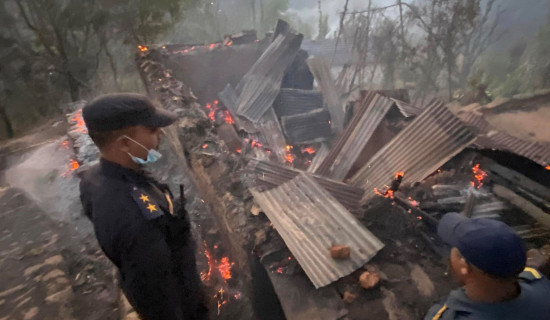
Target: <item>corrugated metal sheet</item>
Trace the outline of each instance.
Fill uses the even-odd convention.
[[[483,149],[490,149],[507,151],[527,158],[543,166],[550,164],[550,143],[523,140],[519,138],[510,135],[504,132],[496,130],[484,119],[482,114],[475,112],[462,112],[457,115],[462,121],[473,128],[477,132],[478,136],[473,146]]]
[[[508,151],[519,155],[529,159],[543,166],[546,166],[550,164],[550,143],[544,143],[532,141],[528,141],[517,138],[506,133],[495,131],[491,131],[486,135],[478,136],[475,145],[482,148]]]
[[[359,108],[357,108],[358,112],[354,117],[344,132],[336,142],[329,155],[318,169],[316,173],[327,176],[336,180],[343,180],[347,175],[368,142],[377,127],[393,105],[395,103],[387,98],[377,94],[370,92],[364,98]]]
[[[279,92],[285,69],[292,63],[299,49],[303,36],[290,33],[278,35],[256,62],[240,81],[236,89],[239,94],[239,98],[237,102],[237,114],[242,116],[255,123],[259,121],[265,113],[272,105]]]
[[[364,188],[366,192],[362,201],[364,203],[375,194],[373,188],[383,189],[391,184],[397,171],[404,172],[403,184],[408,184],[420,181],[436,170],[475,140],[475,135],[441,103],[426,109],[393,139],[374,155],[369,162],[358,171],[351,179],[353,185]]]
[[[331,137],[330,113],[323,108],[304,113],[289,116],[285,116],[281,118],[282,127],[287,138],[292,144],[307,144],[325,141]]]
[[[289,182],[268,191],[261,192],[255,188],[250,190],[255,200],[261,207],[314,286],[318,288],[325,286],[351,273],[361,267],[373,257],[384,245],[332,196],[325,190],[312,178],[303,173]],[[329,248],[335,244],[349,245],[351,249],[350,259],[337,261],[331,258]]]
[[[307,169],[307,172],[314,173],[328,155],[330,151],[330,149],[326,143],[323,143],[317,152],[316,152],[314,157],[311,163]]]
[[[282,88],[279,93],[273,104],[276,113],[279,117],[295,115],[315,110],[323,107],[323,100],[322,95],[320,92],[312,90],[306,90]]]
[[[299,175],[301,171],[296,169],[280,165],[270,162],[251,159],[248,163],[245,170],[246,174],[246,181],[249,185],[256,186],[260,186],[266,189],[271,189],[289,181]],[[314,179],[343,205],[350,211],[358,214],[362,211],[360,201],[364,193],[363,189],[359,188],[323,177],[314,175]]]
[[[273,108],[269,108],[262,118],[257,126],[259,129],[268,145],[275,154],[280,162],[283,163],[286,161],[286,141],[279,122]]]
[[[239,130],[243,130],[249,133],[256,133],[260,130],[252,123],[246,119],[242,117],[237,114],[237,104],[238,96],[236,91],[229,82],[225,87],[224,90],[219,93],[218,96],[223,105],[228,109],[232,116]]]
[[[313,75],[322,94],[325,105],[331,116],[332,128],[337,132],[341,132],[344,127],[345,112],[344,111],[343,104],[340,98],[340,93],[330,72],[328,62],[322,58],[308,58],[307,63]]]
[[[398,99],[390,98],[393,101],[400,112],[404,117],[411,117],[419,115],[422,111],[424,109]],[[426,107],[428,107],[439,102],[433,101]]]
[[[353,45],[342,40],[338,41],[338,45],[336,48],[336,40],[332,39],[312,40],[304,39],[301,45],[301,49],[306,51],[312,56],[325,58],[324,59],[329,62],[332,62],[331,66],[342,66],[345,64],[354,62],[352,49]]]

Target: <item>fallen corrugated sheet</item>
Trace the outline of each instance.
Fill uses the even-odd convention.
[[[304,35],[296,34],[289,32],[278,34],[273,41],[247,73],[246,73],[237,86],[236,90],[239,96],[237,103],[237,114],[246,118],[254,123],[258,123],[264,114],[272,105],[279,92],[285,70],[293,61],[300,47]],[[280,29],[279,25],[287,23],[280,20],[277,28]]]
[[[331,116],[332,128],[337,132],[343,131],[345,115],[343,105],[340,99],[340,94],[336,86],[335,82],[330,73],[328,62],[322,58],[309,58],[307,61],[308,66],[313,74],[319,88],[323,96],[324,102]]]
[[[255,201],[259,204],[278,232],[291,252],[316,288],[325,286],[351,273],[361,267],[373,257],[384,245],[332,196],[310,177],[306,173],[302,174],[276,188],[262,192],[255,188],[250,189]],[[351,247],[351,255],[349,259],[337,261],[331,258],[329,248],[335,244],[343,244]]]
[[[293,144],[307,144],[325,141],[332,136],[331,135],[330,114],[323,108],[304,113],[288,116],[281,117],[281,123],[285,134],[288,140]]]
[[[545,143],[532,141],[528,141],[520,139],[503,132],[491,131],[485,135],[478,136],[475,145],[476,146],[486,149],[492,149],[508,151],[520,155],[533,161],[543,166],[546,166],[550,164],[550,143]]]
[[[266,161],[262,161],[255,159],[251,159],[248,163],[245,170],[247,175],[246,180],[249,185],[256,186],[260,186],[266,189],[271,189],[289,181],[299,175],[302,171],[296,169]],[[364,193],[363,189],[359,188],[340,182],[328,179],[324,177],[313,175],[314,179],[343,205],[351,212],[361,214],[361,208],[360,201]]]
[[[510,135],[504,132],[499,131],[494,128],[484,119],[482,114],[475,112],[461,112],[457,115],[463,122],[472,127],[477,132],[478,136],[473,146],[482,149],[491,149],[511,152],[529,159],[543,166],[550,165],[550,143],[523,140],[519,138]]]
[[[330,151],[330,149],[326,143],[323,143],[317,152],[316,152],[314,157],[311,163],[308,167],[306,171],[312,173],[314,173],[328,155]]]
[[[279,122],[273,108],[269,108],[260,121],[257,125],[265,139],[268,145],[275,154],[280,162],[283,163],[286,161],[286,141]]]
[[[393,98],[389,98],[393,101],[400,112],[404,117],[411,117],[419,115],[422,112],[423,108],[418,107],[409,103]],[[440,103],[435,100],[434,100],[426,107],[428,107],[436,103]]]
[[[232,116],[239,130],[243,130],[249,133],[256,133],[260,130],[252,123],[246,119],[242,117],[237,114],[237,105],[238,95],[235,89],[228,83],[224,89],[224,90],[219,93],[218,96],[223,105],[228,109]]]
[[[371,92],[365,96],[352,120],[344,132],[335,143],[329,154],[315,173],[323,175],[336,180],[343,180],[347,175],[368,142],[377,127],[393,105],[395,103],[387,98]]]
[[[273,107],[278,117],[289,116],[307,112],[324,107],[323,106],[323,99],[321,93],[317,91],[283,88],[279,93],[273,104]]]
[[[469,129],[442,104],[438,104],[426,109],[393,139],[374,155],[351,179],[351,183],[366,190],[362,203],[366,203],[368,199],[375,195],[374,190],[376,188],[383,190],[391,184],[397,172],[404,172],[403,185],[420,181],[435,171],[454,156],[472,143],[475,139],[474,133]]]

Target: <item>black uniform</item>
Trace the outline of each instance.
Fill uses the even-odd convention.
[[[119,269],[122,289],[133,307],[145,320],[192,319],[205,319],[206,313],[201,284],[196,267],[193,243],[187,214],[183,208],[174,208],[173,198],[167,186],[159,183],[146,175],[123,167],[101,158],[100,163],[85,173],[80,184],[81,198],[86,214],[92,221],[99,244],[106,255]]]

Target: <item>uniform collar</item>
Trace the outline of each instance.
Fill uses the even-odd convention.
[[[150,182],[151,179],[146,172],[142,170],[140,171],[136,171],[122,166],[116,163],[110,161],[100,157],[100,167],[101,171],[105,173],[107,176],[112,177],[124,179],[133,182]]]

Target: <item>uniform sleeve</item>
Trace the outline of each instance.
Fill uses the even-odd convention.
[[[86,178],[82,178],[80,181],[79,186],[80,194],[80,198],[84,211],[84,213],[91,221],[92,217],[92,211],[90,199],[91,196],[89,192],[90,192]]]
[[[187,319],[181,305],[181,295],[178,280],[174,273],[170,247],[166,242],[164,234],[154,225],[154,221],[149,221],[141,224],[132,234],[126,236],[134,238],[123,242],[124,247],[121,258],[124,290],[127,294],[129,299],[141,316],[146,319]]]

